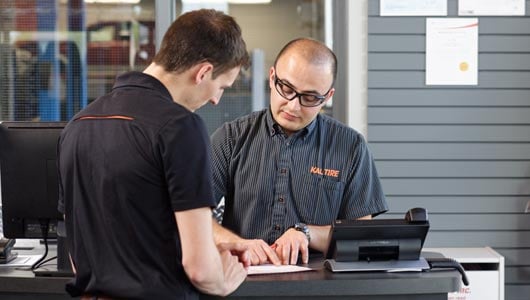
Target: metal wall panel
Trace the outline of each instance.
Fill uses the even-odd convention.
[[[525,207],[528,200],[528,196],[515,195],[517,196],[503,195],[499,196],[493,195],[460,195],[442,196],[438,195],[434,196],[430,195],[387,195],[387,198],[391,212],[399,212],[403,214],[410,208],[415,207],[420,205],[428,209],[429,214],[434,215],[440,213],[452,213],[459,214],[468,212],[489,214],[493,212],[499,214],[510,213],[521,214],[521,207]]]
[[[456,231],[452,230],[446,231],[439,231],[433,230],[428,232],[425,247],[431,247],[435,248],[440,247],[482,247],[489,246],[495,249],[496,248],[502,249],[507,247],[524,248],[530,247],[530,231],[493,231],[489,230],[485,231]],[[516,266],[518,265],[507,265],[507,267]],[[506,283],[510,283],[507,280]]]
[[[508,300],[527,299],[530,294],[530,214],[523,212],[530,197],[530,1],[526,0],[526,16],[479,17],[479,58],[478,86],[425,86],[425,43],[426,17],[379,17],[379,0],[370,0],[368,10],[368,138],[391,210],[381,218],[401,218],[410,207],[425,207],[429,211],[431,226],[426,243],[426,247],[475,247],[490,246],[504,256],[506,265],[505,295]],[[457,0],[448,0],[448,17],[457,17]]]
[[[419,71],[425,70],[425,53],[372,53],[368,66],[369,70],[421,70]],[[480,63],[480,70],[485,71],[508,70],[508,71],[519,70],[530,70],[530,54],[512,53],[483,53],[478,55],[478,59]]]
[[[377,170],[387,178],[434,178],[438,179],[447,178],[521,178],[526,179],[530,178],[530,161],[487,161],[479,160],[445,161],[439,160],[435,161],[415,160],[378,160],[376,162]]]
[[[371,141],[414,142],[496,142],[500,143],[505,142],[530,142],[530,126],[526,125],[461,125],[457,124],[453,125],[430,125],[418,124],[417,126],[412,124],[402,125],[369,125],[368,132]]]
[[[453,89],[455,90],[441,88],[419,89],[372,89],[368,91],[368,95],[371,107],[398,106],[437,106],[441,107],[450,106],[500,106],[505,107],[510,106],[527,107],[530,97],[530,90],[527,86],[526,88],[516,89]]]
[[[437,213],[431,215],[429,219],[430,223],[430,230],[437,231],[443,230],[460,231],[486,231],[490,230],[494,231],[499,230],[503,231],[520,230],[530,230],[530,217],[526,214],[520,214],[516,215],[510,214],[495,214],[491,213],[487,214],[480,213],[468,214],[441,214]],[[381,216],[381,218],[388,218],[390,219],[401,218],[404,214],[396,214],[388,213]]]
[[[401,124],[494,124],[529,124],[530,107],[460,107],[456,109],[453,107],[373,107],[369,112],[369,118],[372,124],[392,124],[396,125]]]
[[[413,159],[434,160],[530,160],[530,144],[525,142],[482,143],[478,142],[447,143],[439,142],[412,142],[408,143],[402,140],[395,142],[389,141],[381,142],[377,142],[370,140],[370,147],[374,155],[378,159],[413,160]]]

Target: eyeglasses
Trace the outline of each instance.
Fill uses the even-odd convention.
[[[327,97],[328,93],[330,92],[331,88],[324,95],[304,93],[299,93],[289,84],[280,79],[274,74],[274,82],[276,90],[283,98],[290,101],[298,97],[300,105],[306,107],[314,107],[319,105],[323,103]]]

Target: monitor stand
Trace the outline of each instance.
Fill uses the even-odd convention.
[[[57,268],[43,266],[32,271],[36,277],[73,277],[74,275],[72,270],[66,245],[66,238],[60,234],[59,229],[60,225],[58,225],[57,248]]]

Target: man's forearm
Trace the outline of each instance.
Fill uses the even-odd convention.
[[[230,243],[241,242],[242,238],[237,235],[221,225],[214,220],[213,225],[213,230],[214,240],[216,244],[223,243]]]
[[[321,252],[326,252],[328,247],[329,241],[329,234],[331,229],[331,225],[320,226],[314,225],[309,225],[311,240],[309,246],[311,248],[317,250]],[[358,218],[358,220],[367,220],[372,219],[371,215],[369,215]]]
[[[329,232],[331,228],[331,226],[330,225],[322,226],[313,225],[309,225],[310,234],[311,238],[309,245],[310,248],[318,251],[323,252],[327,251],[328,246],[328,242]]]

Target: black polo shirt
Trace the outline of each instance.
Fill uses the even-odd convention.
[[[214,190],[214,196],[217,201],[224,196],[225,204],[222,224],[245,238],[254,239],[258,238],[272,243],[297,222],[302,222],[314,225],[330,225],[335,219],[354,219],[368,215],[376,215],[388,210],[383,190],[372,157],[365,140],[358,132],[325,115],[318,115],[316,119],[305,128],[289,136],[285,135],[279,125],[273,120],[270,110],[266,109],[226,123],[212,134]]]
[[[214,205],[211,192],[211,176],[209,156],[209,141],[204,123],[199,116],[172,101],[169,91],[156,79],[140,72],[131,72],[118,77],[115,85],[110,93],[96,100],[74,117],[65,128],[60,138],[58,158],[60,185],[59,210],[66,214],[67,243],[78,273],[67,289],[73,295],[86,294],[131,299],[197,299],[198,294],[185,275],[181,262],[182,258],[174,212],[202,207],[210,207]]]

